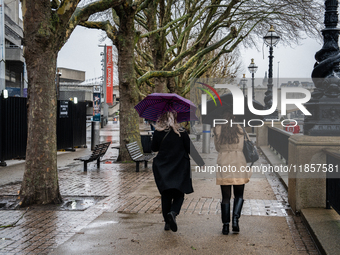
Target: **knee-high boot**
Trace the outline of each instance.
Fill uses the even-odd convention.
[[[244,200],[242,199],[244,198],[235,198],[234,201],[233,209],[232,222],[232,230],[235,232],[239,232],[239,226],[238,222],[241,215],[241,212]]]
[[[221,216],[223,225],[222,232],[224,235],[228,235],[229,231],[230,215],[230,203],[224,204],[221,203]]]

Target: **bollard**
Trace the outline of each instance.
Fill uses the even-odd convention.
[[[203,124],[202,135],[203,139],[202,144],[202,153],[210,153],[210,145],[211,129],[211,125],[207,124]]]
[[[94,150],[95,146],[100,143],[100,122],[98,121],[92,121],[91,132],[91,150]]]

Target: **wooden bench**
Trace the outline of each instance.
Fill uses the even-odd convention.
[[[101,167],[100,166],[100,158],[104,156],[111,143],[112,142],[105,142],[107,143],[97,144],[95,147],[91,155],[86,156],[74,159],[76,160],[80,160],[84,162],[84,170],[86,173],[87,169],[87,163],[93,161],[97,160],[97,168]]]
[[[139,163],[144,161],[144,167],[147,168],[147,162],[156,156],[153,154],[143,154],[137,142],[133,142],[131,143],[126,144],[126,147],[132,160],[135,162],[136,162],[136,172],[139,172]]]
[[[120,145],[117,145],[110,148],[114,149],[120,150]]]

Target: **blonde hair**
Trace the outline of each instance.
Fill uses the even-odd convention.
[[[184,130],[177,122],[177,113],[175,112],[165,112],[159,117],[154,126],[157,131],[163,131],[172,128],[174,132],[178,134],[181,137],[180,132],[184,132]]]

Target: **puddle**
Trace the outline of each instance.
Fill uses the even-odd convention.
[[[69,170],[70,168],[66,166],[67,167],[58,167],[58,171]]]
[[[95,228],[99,227],[106,226],[109,224],[117,224],[120,222],[116,221],[104,221],[100,222],[94,221],[96,222],[92,222],[89,226],[85,227],[88,229]],[[80,232],[80,234],[82,234],[85,232]]]
[[[17,202],[16,203],[17,196],[11,195],[7,195],[9,196],[0,196],[0,210],[12,210],[16,208]]]
[[[66,196],[68,197],[63,197],[63,203],[55,205],[51,204],[47,205],[37,205],[29,206],[32,208],[39,210],[66,211],[83,211],[90,207],[94,205],[98,202],[107,197],[103,196]],[[0,196],[0,210],[13,210],[18,209],[16,200],[17,196]]]
[[[67,198],[62,198],[64,199],[63,203],[60,207],[60,210],[67,210],[78,211],[82,211],[94,205],[99,201],[103,199],[105,197],[65,197]]]

